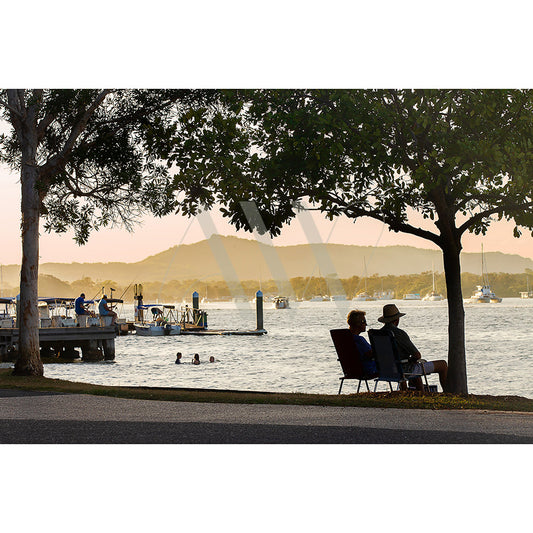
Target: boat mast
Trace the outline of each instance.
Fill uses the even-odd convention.
[[[483,286],[489,286],[488,274],[486,270],[486,264],[484,256],[483,245],[482,243],[481,245],[481,249],[482,269],[482,282]]]
[[[364,292],[367,293],[367,276],[366,263],[366,259],[364,256],[363,260],[364,266],[363,270],[364,282]]]

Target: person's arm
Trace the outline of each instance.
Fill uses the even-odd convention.
[[[416,361],[422,357],[419,351],[413,343],[407,333],[403,330],[396,328],[395,333],[394,331],[396,342],[402,354],[407,354],[403,357],[412,361]]]

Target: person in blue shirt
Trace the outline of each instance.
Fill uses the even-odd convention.
[[[377,368],[376,363],[373,357],[371,345],[368,342],[361,334],[366,330],[367,323],[365,318],[366,312],[358,310],[353,310],[348,313],[347,321],[349,328],[353,335],[354,341],[361,356],[363,368],[366,374],[370,376],[377,375]]]
[[[100,300],[98,310],[99,308],[99,313],[101,317],[106,316],[110,316],[112,317],[112,321],[111,323],[112,325],[116,323],[117,313],[113,311],[108,307],[107,300],[107,295],[103,295],[102,299]]]
[[[87,309],[85,302],[85,294],[81,293],[79,297],[75,299],[75,313],[78,315],[89,315],[93,314]]]

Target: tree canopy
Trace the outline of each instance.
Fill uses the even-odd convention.
[[[238,228],[252,229],[256,222],[247,218],[239,204],[244,200],[254,200],[262,219],[256,230],[265,227],[273,234],[278,234],[282,225],[296,215],[299,200],[306,198],[328,217],[344,214],[350,218],[369,217],[382,221],[395,231],[409,233],[434,242],[443,250],[449,309],[449,391],[467,393],[464,325],[459,258],[462,236],[467,230],[483,234],[494,217],[516,221],[515,235],[519,237],[522,227],[533,229],[532,151],[533,103],[531,91],[513,90],[255,90],[230,92],[227,98],[241,106],[241,127],[236,130],[250,148],[247,158],[237,157],[228,163],[230,179],[221,179],[216,193],[225,206],[225,213]],[[201,173],[207,169],[201,158],[190,157],[188,171]],[[421,226],[411,222],[410,211],[418,212],[429,224]]]

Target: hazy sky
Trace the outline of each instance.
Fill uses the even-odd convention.
[[[58,235],[41,232],[40,247],[41,262],[111,262],[116,261],[135,262],[179,244],[188,244],[202,240],[208,237],[196,219],[189,219],[175,215],[159,219],[147,216],[133,234],[118,228],[92,232],[87,245],[79,247],[72,239],[72,234]],[[409,245],[424,248],[437,248],[428,241],[404,234],[389,232],[378,222],[367,219],[354,222],[341,216],[336,222],[325,221],[318,212],[312,214],[320,235],[321,242],[375,246],[398,245]],[[20,188],[17,176],[0,167],[0,184],[2,195],[2,245],[0,249],[0,264],[19,263],[21,254],[20,233]],[[486,251],[498,251],[517,254],[533,259],[533,238],[527,234],[516,240],[512,235],[512,224],[494,223],[488,235],[482,239],[469,234],[463,238],[464,250],[468,252],[479,252],[482,240]],[[286,227],[280,236],[270,241],[277,245],[287,245],[307,243],[308,239],[297,218],[291,225]],[[236,232],[220,214],[212,213],[213,221],[218,233],[246,238],[254,238],[251,234],[242,231]]]

